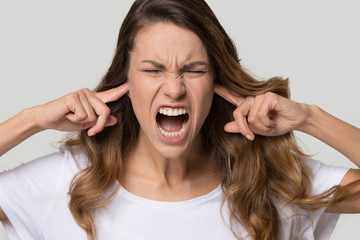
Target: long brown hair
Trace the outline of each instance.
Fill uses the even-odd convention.
[[[240,134],[225,133],[222,126],[233,119],[234,106],[215,95],[210,112],[201,130],[202,137],[208,148],[212,153],[211,162],[221,175],[224,199],[229,204],[231,221],[240,222],[252,238],[257,240],[278,239],[279,229],[281,224],[274,199],[280,199],[286,203],[293,203],[304,209],[313,210],[339,200],[345,194],[339,186],[320,196],[308,196],[309,180],[308,171],[301,159],[302,154],[291,132],[279,137],[256,136],[255,141],[249,141]],[[137,0],[133,4],[124,20],[120,30],[115,55],[111,66],[95,91],[102,91],[116,87],[126,82],[129,63],[129,53],[133,48],[134,40],[138,32],[145,27],[157,22],[171,23],[190,30],[197,34],[205,46],[213,69],[215,82],[231,90],[235,94],[245,97],[272,92],[289,98],[288,80],[276,77],[265,81],[258,81],[246,72],[240,64],[235,46],[207,4],[202,0]],[[80,145],[88,157],[89,165],[72,180],[69,193],[71,198],[69,208],[75,220],[86,232],[89,239],[96,239],[96,229],[93,214],[96,208],[106,205],[117,193],[123,172],[123,161],[136,142],[140,127],[133,111],[129,97],[125,96],[115,102],[108,104],[113,115],[117,117],[119,124],[105,129],[94,137],[89,138],[85,130],[81,132],[78,138],[68,141],[68,145]],[[330,195],[335,195],[331,200],[327,200]]]

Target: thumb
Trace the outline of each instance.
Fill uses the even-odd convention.
[[[224,127],[224,131],[231,133],[238,133],[240,132],[237,125],[235,121],[234,121],[227,123]]]

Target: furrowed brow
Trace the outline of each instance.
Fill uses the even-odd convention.
[[[192,69],[198,66],[205,66],[209,65],[205,62],[198,61],[196,62],[192,62],[183,66],[181,69],[181,71],[187,71]]]
[[[161,69],[165,69],[165,66],[157,62],[150,60],[144,60],[141,62],[145,63],[149,63],[153,65],[155,67]]]

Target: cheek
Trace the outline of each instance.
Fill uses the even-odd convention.
[[[211,77],[210,79],[206,79],[199,84],[201,85],[197,87],[202,89],[200,90],[199,91],[199,92],[202,98],[203,104],[207,105],[211,105],[214,92],[214,82]]]
[[[214,90],[213,81],[209,79],[204,79],[206,80],[188,83],[188,88],[191,93],[193,100],[195,104],[195,108],[197,108],[197,112],[202,116],[201,119],[205,119],[209,112],[211,107],[214,93]]]
[[[138,105],[140,106],[142,105],[138,103],[144,102],[142,101],[146,100],[146,95],[143,94],[147,92],[145,89],[147,88],[144,84],[145,81],[142,80],[141,77],[131,71],[129,71],[128,79],[129,87],[129,96],[133,104],[133,108],[134,107]]]
[[[142,121],[143,123],[143,119],[144,107],[145,107],[143,103],[147,101],[143,92],[142,93],[143,89],[140,85],[138,80],[134,78],[130,78],[130,74],[129,77],[129,90],[128,94],[131,101],[132,106],[137,119],[141,125]]]
[[[204,104],[209,105],[211,105],[214,93],[214,85],[212,80],[211,82],[207,82],[207,83],[203,85],[203,98]]]
[[[214,92],[212,87],[211,89],[207,89],[207,91],[204,91],[202,97],[202,105],[201,109],[203,113],[204,117],[205,118],[206,118],[210,110],[212,104]]]
[[[155,95],[157,91],[157,86],[154,82],[149,79],[139,76],[135,74],[131,75],[129,73],[129,97],[131,101],[134,112],[138,121],[142,127],[142,128],[146,128],[151,122],[151,105],[153,101]]]

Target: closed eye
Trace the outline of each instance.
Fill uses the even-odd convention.
[[[160,70],[142,70],[143,72],[150,73],[159,73],[162,71]]]
[[[207,73],[204,71],[184,71],[188,73],[193,73],[200,74]]]

